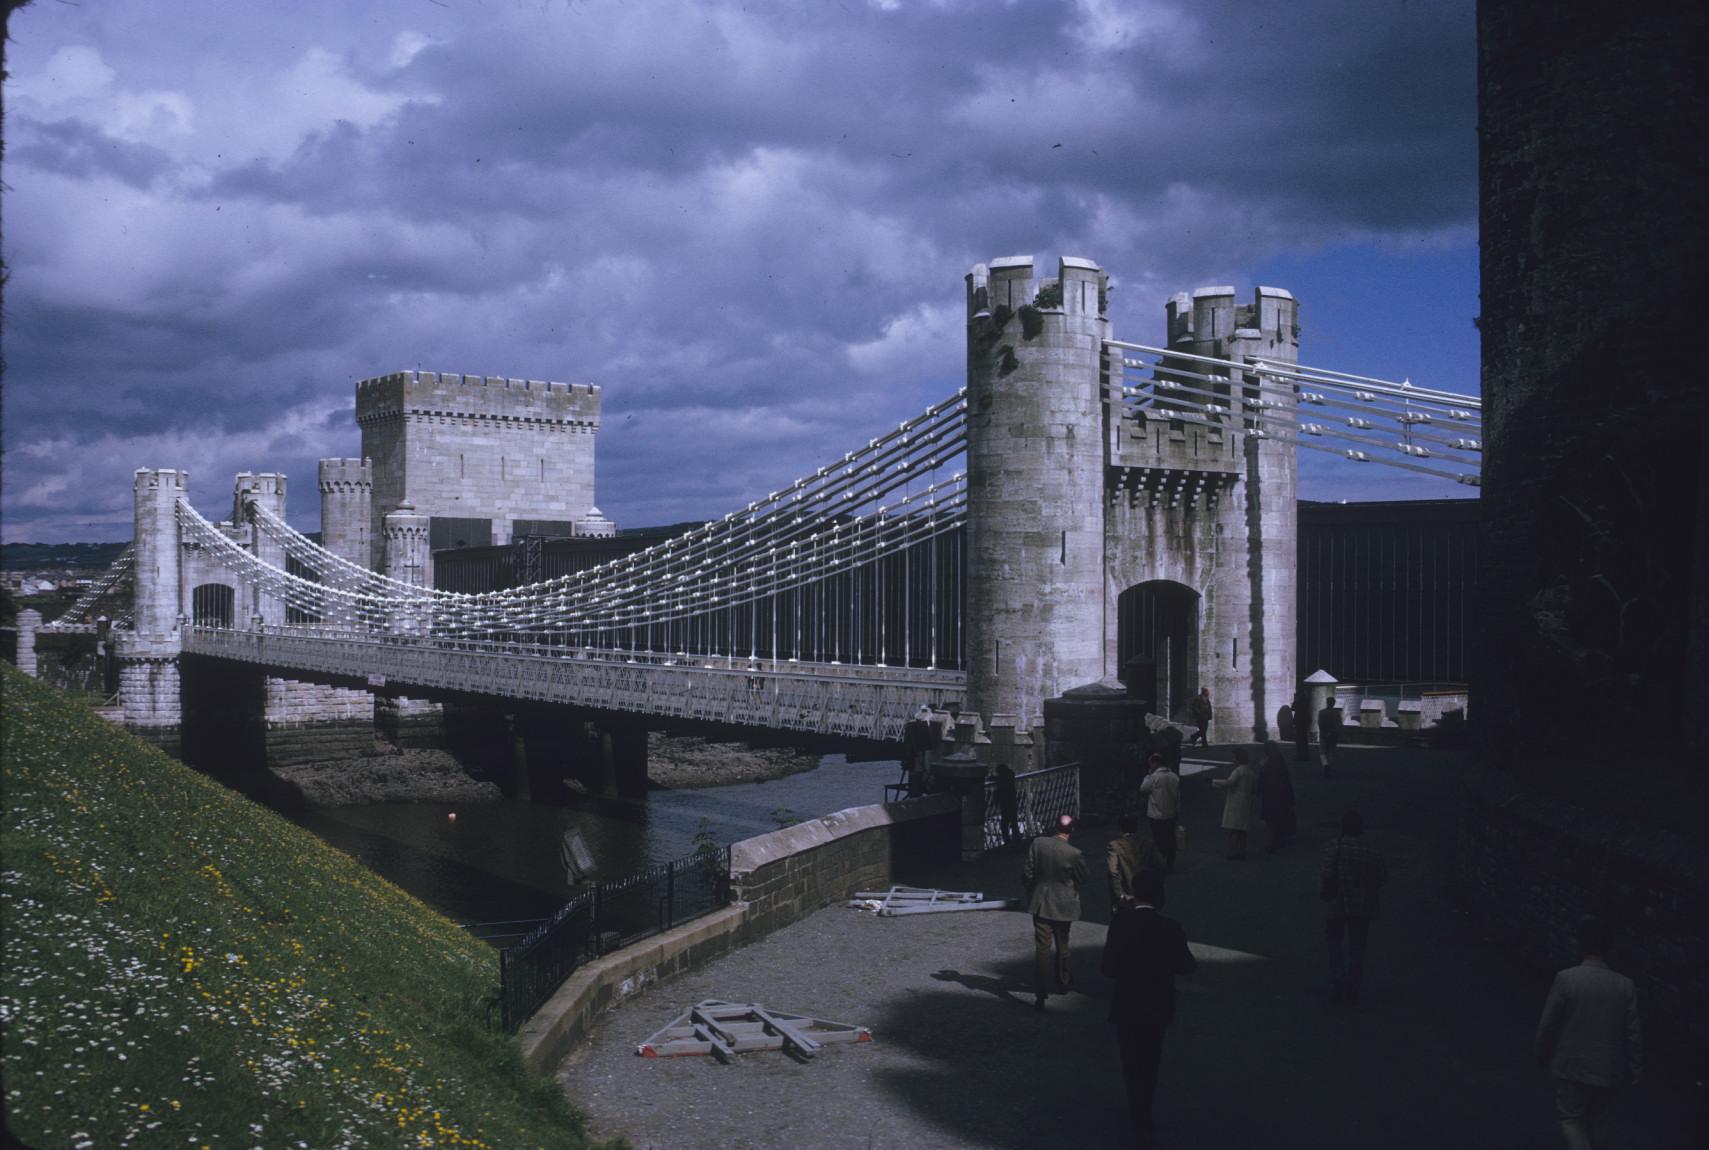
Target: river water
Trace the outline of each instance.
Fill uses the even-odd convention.
[[[654,863],[680,858],[694,850],[702,833],[720,846],[844,808],[881,802],[884,784],[895,781],[900,768],[896,762],[847,763],[841,755],[829,755],[817,769],[766,782],[693,789],[651,791],[646,799],[584,798],[563,807],[508,800],[470,804],[386,803],[281,812],[459,923],[482,923],[539,918],[558,908],[571,894],[559,856],[563,832],[574,827],[582,832],[598,867],[597,879],[616,879]]]

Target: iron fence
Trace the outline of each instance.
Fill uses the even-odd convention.
[[[500,950],[500,1023],[507,1032],[518,1028],[582,963],[726,906],[730,898],[730,857],[727,845],[723,850],[707,849],[597,886],[577,896],[517,942]]]
[[[1061,814],[1078,815],[1080,803],[1079,767],[1077,762],[1015,775],[1014,825],[1008,827],[996,780],[987,779],[985,797],[984,850],[994,850],[1014,842],[1026,842],[1053,827]]]

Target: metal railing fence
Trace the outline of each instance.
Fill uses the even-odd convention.
[[[513,1032],[583,963],[728,905],[731,896],[729,846],[709,849],[598,885],[578,895],[516,943],[500,950],[500,1008],[502,1029]]]
[[[994,850],[1012,842],[1026,842],[1053,827],[1058,817],[1063,814],[1078,815],[1080,804],[1079,765],[1071,763],[1015,775],[1015,827],[1007,827],[996,781],[988,778],[985,793],[984,850]]]

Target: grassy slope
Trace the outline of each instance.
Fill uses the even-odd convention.
[[[0,987],[6,1126],[31,1146],[310,1146],[403,1146],[580,1147],[587,1143],[579,1122],[553,1085],[526,1075],[512,1042],[486,1025],[498,981],[496,955],[439,915],[302,830],[147,747],[9,667],[4,667],[4,825],[0,845],[0,923],[5,935]]]

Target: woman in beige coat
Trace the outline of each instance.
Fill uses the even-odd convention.
[[[1212,786],[1227,791],[1221,825],[1229,834],[1231,859],[1245,859],[1246,845],[1251,815],[1251,808],[1258,777],[1249,764],[1249,753],[1242,748],[1233,751],[1234,769],[1226,779],[1212,779]]]

